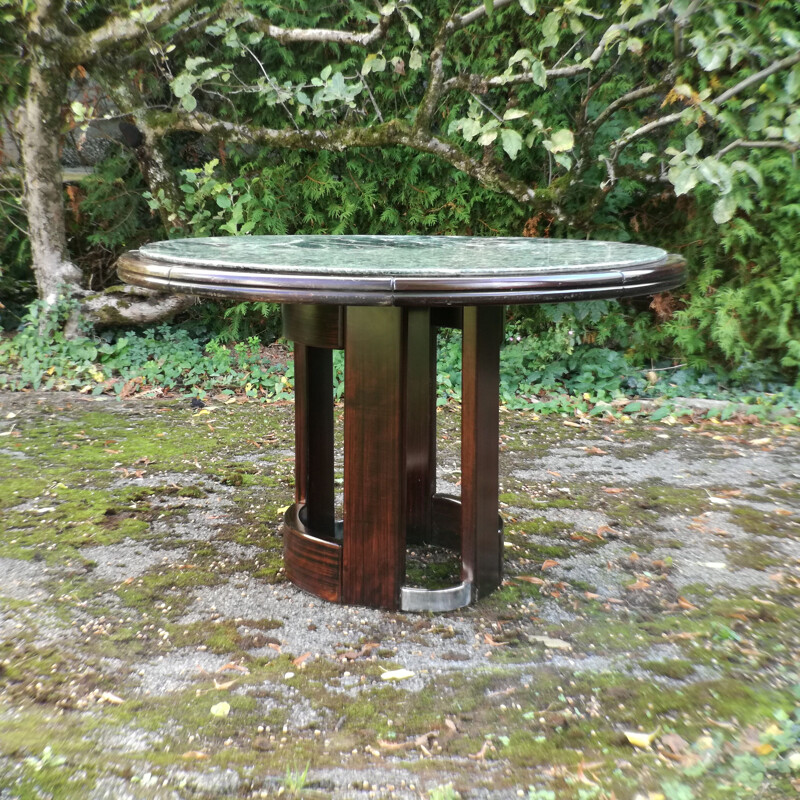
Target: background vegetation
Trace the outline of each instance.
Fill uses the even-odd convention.
[[[0,348],[0,365],[7,387],[82,385],[89,363],[104,390],[141,376],[144,384],[204,385],[197,369],[241,362],[245,352],[222,347],[237,341],[268,343],[280,330],[275,306],[193,306],[179,318],[178,329],[155,328],[141,334],[92,320],[84,295],[113,289],[115,257],[145,241],[172,236],[303,233],[407,233],[584,237],[653,243],[687,257],[690,281],[678,292],[637,300],[510,309],[506,367],[515,397],[560,390],[597,397],[684,389],[714,395],[741,386],[760,392],[800,385],[800,250],[797,233],[800,199],[796,152],[800,138],[798,2],[624,2],[612,11],[604,4],[508,2],[458,6],[444,0],[417,8],[408,3],[369,4],[292,0],[279,6],[257,2],[174,9],[113,52],[74,67],[61,108],[62,139],[81,161],[85,126],[105,115],[120,118],[146,138],[144,144],[111,135],[91,177],[65,184],[63,202],[69,258],[80,270],[84,287],[47,308],[27,307],[37,297],[21,182],[8,156],[0,208],[0,319],[7,331],[29,326]],[[1,1],[5,86],[0,101],[11,136],[15,110],[29,94],[35,38],[24,38],[55,4]],[[426,134],[458,149],[467,167],[425,151],[415,141],[362,146],[394,122],[416,131],[427,113]],[[112,9],[88,4],[63,10],[71,25],[89,32],[109,28],[113,14],[155,16],[138,2],[120,2]],[[386,23],[383,37],[363,47],[328,39],[293,43],[273,31],[369,31]],[[356,137],[341,151],[309,150],[302,139],[286,141],[293,129]],[[436,58],[445,41],[441,66],[455,87],[434,97]],[[147,165],[157,155],[169,180],[155,180]],[[449,359],[446,339],[440,377],[458,372]],[[476,16],[443,39],[448,19],[463,19]],[[178,367],[162,360],[165,352],[179,353]],[[230,372],[219,385],[237,385]]]

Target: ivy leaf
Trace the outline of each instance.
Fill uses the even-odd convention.
[[[673,185],[676,196],[680,196],[688,192],[697,185],[699,178],[697,171],[693,167],[679,166],[675,166],[670,169],[668,173],[668,178]]]
[[[196,109],[197,105],[197,101],[195,97],[190,94],[186,94],[181,99],[181,105],[187,112],[191,113]]]
[[[703,144],[703,140],[699,133],[695,130],[686,137],[685,142],[686,152],[690,155],[697,155],[701,149]]]
[[[706,71],[710,72],[718,69],[724,62],[728,54],[728,47],[724,44],[711,47],[706,47],[699,50],[697,57],[701,67]]]
[[[511,129],[503,128],[500,132],[502,146],[507,155],[514,161],[522,146],[522,136],[516,131]]]
[[[542,48],[558,45],[559,35],[559,28],[562,14],[558,11],[552,11],[545,17],[541,28],[543,39]]]
[[[201,65],[209,61],[209,59],[202,57],[191,57],[186,60],[185,65],[185,70],[188,72],[193,72]]]
[[[535,14],[536,10],[536,4],[535,0],[519,0],[519,4],[522,9],[527,15],[531,15]]]
[[[182,73],[171,82],[171,87],[176,97],[180,98],[190,93],[193,87],[195,81],[193,76],[185,73]]]
[[[521,109],[517,108],[512,108],[505,111],[503,115],[504,121],[507,121],[527,116],[527,112]]]
[[[654,410],[650,416],[650,421],[654,422],[663,419],[668,416],[672,413],[673,409],[671,405],[664,405]]]
[[[375,54],[368,54],[365,59],[362,66],[361,71],[361,75],[367,75],[371,71],[373,62],[378,58]]]
[[[547,82],[547,76],[544,64],[538,60],[534,60],[531,64],[531,71],[533,82],[542,88],[546,88]]]
[[[574,146],[574,134],[568,129],[561,129],[552,134],[549,140],[544,143],[546,148],[552,153],[556,153],[571,150]]]
[[[732,194],[726,194],[718,199],[713,206],[712,214],[714,221],[718,224],[722,224],[729,221],[732,218],[738,207],[738,203],[736,197]]]
[[[635,37],[630,37],[626,43],[626,49],[636,55],[641,55],[643,48],[644,44],[641,38]]]
[[[366,75],[373,71],[375,73],[384,71],[386,66],[386,59],[380,54],[368,54],[362,66],[361,73],[362,75]]]
[[[554,159],[559,165],[563,166],[566,170],[570,170],[572,166],[572,158],[566,153],[554,153]]]
[[[509,66],[513,65],[518,62],[522,61],[524,67],[526,62],[531,62],[535,59],[532,51],[526,48],[523,48],[516,51],[509,59]]]
[[[481,125],[479,119],[467,118],[463,120],[462,130],[462,134],[467,141],[472,141],[481,131]]]
[[[733,170],[747,173],[750,178],[760,187],[763,187],[763,178],[760,171],[752,164],[741,160],[735,160],[731,166]]]

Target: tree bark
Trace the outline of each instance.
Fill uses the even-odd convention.
[[[30,70],[26,94],[17,116],[16,127],[20,142],[23,177],[23,199],[27,215],[33,266],[40,298],[48,305],[53,305],[61,294],[71,295],[80,291],[81,272],[69,258],[67,250],[62,178],[59,154],[61,138],[61,105],[66,94],[66,79],[62,68],[44,52],[35,52],[31,53]]]

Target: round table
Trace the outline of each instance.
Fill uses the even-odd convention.
[[[282,302],[284,335],[294,342],[296,417],[295,501],[283,519],[285,570],[290,581],[325,600],[389,609],[450,610],[466,605],[496,588],[502,581],[503,537],[498,511],[498,411],[499,357],[505,304],[569,301],[651,294],[677,287],[684,280],[684,260],[657,248],[610,242],[516,238],[407,236],[246,236],[170,240],[147,245],[120,258],[118,270],[123,281],[153,289],[231,299]],[[461,498],[436,493],[436,328],[453,327],[462,329]],[[461,582],[447,589],[429,590],[404,586],[406,543],[430,543],[457,549],[461,558]],[[335,520],[332,349],[345,350],[344,492],[342,521]]]

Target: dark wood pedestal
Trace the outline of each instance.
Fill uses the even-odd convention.
[[[326,600],[388,609],[447,610],[462,606],[495,589],[502,581],[503,529],[498,516],[498,412],[499,350],[504,322],[501,306],[470,306],[460,309],[433,307],[284,305],[284,335],[295,343],[296,440],[296,502],[284,516],[285,570],[292,583]],[[436,328],[442,326],[463,328],[461,499],[436,494]],[[406,542],[440,544],[461,552],[462,584],[443,591],[404,588]],[[344,477],[343,521],[335,521],[332,349],[345,350]]]

